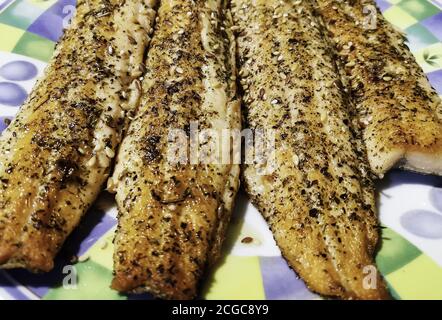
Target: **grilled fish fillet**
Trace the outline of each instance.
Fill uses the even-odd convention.
[[[23,267],[33,271],[49,271],[53,266],[53,260],[66,238],[77,225],[80,219],[96,197],[107,177],[116,146],[120,140],[121,130],[125,114],[124,110],[133,108],[139,96],[134,80],[141,75],[140,66],[153,24],[155,12],[153,8],[156,2],[151,0],[117,1],[88,0],[78,1],[76,17],[58,45],[42,79],[38,83],[16,117],[2,135],[0,141],[0,263],[3,268]]]
[[[234,56],[235,50],[230,17],[226,10],[224,1],[216,0],[163,0],[159,8],[157,23],[146,63],[147,73],[143,82],[143,95],[140,107],[121,145],[114,174],[109,180],[108,189],[116,190],[116,198],[119,211],[118,224],[115,240],[113,288],[120,291],[149,292],[161,298],[188,299],[196,296],[199,281],[207,266],[217,260],[232,209],[233,201],[239,185],[239,165],[229,161],[212,161],[200,155],[196,159],[192,154],[197,150],[201,153],[210,152],[203,138],[196,140],[193,127],[197,126],[201,134],[208,128],[219,134],[224,130],[240,130],[240,107],[236,94]],[[181,145],[170,134],[172,130],[179,130],[185,138],[197,142],[196,147],[188,146],[187,140]],[[177,146],[191,155],[177,163],[171,146]],[[233,144],[222,151],[233,157]]]
[[[263,151],[254,150],[262,156],[245,164],[244,177],[246,190],[254,203],[267,221],[276,241],[289,265],[302,277],[310,289],[323,295],[343,298],[380,299],[389,297],[384,283],[376,268],[372,257],[378,240],[378,227],[372,183],[368,174],[364,150],[351,143],[357,135],[350,121],[345,98],[341,93],[338,74],[327,42],[323,41],[321,27],[312,13],[312,6],[308,2],[271,0],[233,0],[231,11],[237,34],[239,73],[244,95],[245,118],[249,127],[255,131],[267,130]],[[272,132],[274,137],[273,153],[264,146],[271,143]],[[370,269],[373,282],[369,286],[367,276]]]
[[[343,78],[357,111],[357,115],[364,126],[363,137],[366,146],[371,169],[380,177],[391,168],[395,166],[418,172],[442,175],[442,102],[405,44],[405,37],[393,28],[383,17],[372,0],[353,0],[349,1],[331,0],[313,0],[318,11],[322,16],[329,35],[335,44],[339,55]]]

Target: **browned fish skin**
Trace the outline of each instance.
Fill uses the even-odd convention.
[[[372,257],[378,238],[378,222],[376,217],[372,183],[367,173],[365,153],[352,145],[355,135],[339,85],[339,78],[329,47],[323,39],[320,26],[314,16],[311,4],[299,1],[261,0],[233,0],[231,10],[237,34],[239,73],[244,93],[243,97],[247,124],[252,129],[271,128],[275,130],[275,165],[273,173],[266,175],[259,175],[257,166],[250,164],[245,165],[244,175],[246,190],[267,221],[284,257],[312,290],[326,296],[361,299],[378,299],[389,298],[381,276],[376,272],[376,289],[364,288],[364,266],[375,265]]]
[[[81,217],[95,199],[108,174],[115,149],[120,140],[121,130],[125,115],[123,108],[133,108],[139,95],[134,80],[141,75],[140,66],[153,24],[155,12],[152,8],[156,1],[146,0],[123,1],[115,0],[78,0],[76,17],[58,45],[48,67],[15,119],[3,133],[0,140],[0,267],[7,268],[23,267],[33,271],[49,271],[53,266],[53,260],[66,238],[77,225]],[[127,42],[131,43],[130,53],[127,49]]]
[[[115,241],[113,288],[120,291],[150,292],[159,297],[171,299],[189,299],[196,296],[199,282],[207,266],[213,263],[218,257],[239,182],[239,165],[233,164],[174,164],[168,157],[168,134],[170,129],[182,129],[188,133],[190,121],[199,121],[199,129],[240,129],[240,110],[236,95],[234,57],[234,39],[230,30],[231,22],[230,16],[225,11],[225,2],[218,0],[163,0],[158,11],[158,18],[146,64],[147,73],[144,80],[142,103],[121,145],[114,174],[109,181],[109,188],[117,190],[116,198],[119,210],[118,225]]]
[[[375,19],[371,20],[366,14],[376,7],[374,0],[313,0],[318,11],[322,16],[329,35],[336,45],[341,62],[343,77],[357,110],[360,121],[365,127],[363,134],[372,171],[381,176],[391,168],[395,166],[418,172],[442,175],[442,104],[440,99],[404,42],[404,36],[393,28],[383,17],[378,9],[375,13]],[[369,21],[375,22],[376,26],[371,30]]]

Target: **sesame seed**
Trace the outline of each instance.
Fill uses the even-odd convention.
[[[115,154],[115,153],[111,148],[107,147],[106,146],[105,151],[106,155],[110,158],[114,158]]]
[[[100,245],[100,249],[103,250],[107,248],[108,244],[109,243],[105,240],[103,240]]]
[[[87,167],[93,167],[96,163],[96,156],[92,156],[88,162],[86,164]]]
[[[89,255],[83,255],[78,258],[78,262],[80,262],[80,263],[88,261],[90,257]]]
[[[299,156],[296,154],[294,154],[293,157],[293,161],[296,167],[297,166],[299,165]]]

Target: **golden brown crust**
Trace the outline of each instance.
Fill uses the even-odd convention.
[[[340,84],[331,49],[323,38],[322,27],[313,14],[313,7],[306,1],[233,0],[231,10],[237,32],[239,74],[244,93],[245,118],[250,129],[272,129],[275,137],[274,162],[268,156],[265,164],[249,163],[245,165],[244,176],[247,192],[268,223],[284,257],[312,290],[326,296],[361,299],[383,299],[389,296],[381,276],[374,266],[373,255],[378,237],[378,221],[376,216],[373,185],[368,173],[365,151],[357,140],[357,127],[352,125]],[[377,285],[374,289],[364,287],[365,266],[373,266]],[[274,169],[266,174],[260,173],[261,166]]]
[[[81,217],[94,200],[108,174],[114,151],[119,141],[125,115],[123,108],[131,108],[138,93],[131,89],[131,82],[142,74],[139,69],[148,40],[154,13],[151,7],[155,1],[110,1],[90,0],[78,1],[76,17],[58,45],[42,79],[38,83],[14,120],[2,134],[0,141],[0,266],[6,268],[21,267],[36,271],[49,271],[53,266],[53,259],[66,238],[77,225]],[[130,57],[126,49],[129,36],[134,42]]]
[[[321,15],[328,32],[338,51],[343,78],[357,110],[357,116],[365,128],[363,134],[371,167],[374,173],[381,176],[391,168],[397,166],[414,171],[433,174],[442,174],[442,102],[417,63],[406,45],[404,36],[393,28],[383,17],[373,0],[353,0],[349,1],[327,0],[312,0]],[[375,16],[369,16],[370,11]]]
[[[116,273],[111,287],[120,291],[148,291],[159,297],[173,299],[188,299],[196,296],[199,282],[206,269],[207,265],[215,261],[219,253],[238,187],[239,166],[235,164],[210,164],[187,162],[175,165],[168,157],[169,133],[174,129],[180,129],[188,135],[192,121],[198,121],[198,129],[215,129],[219,134],[222,129],[240,129],[240,112],[236,95],[233,36],[230,31],[230,20],[223,1],[212,0],[208,1],[167,0],[162,2],[158,12],[158,20],[146,63],[147,73],[143,82],[143,94],[141,106],[130,126],[119,152],[115,172],[109,183],[117,193],[116,198],[119,210],[118,227],[115,240],[114,269]],[[187,140],[182,148],[188,148]],[[197,148],[202,149],[202,141]]]

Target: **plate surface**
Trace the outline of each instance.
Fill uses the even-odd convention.
[[[398,299],[442,299],[442,178],[397,171],[393,171],[378,183],[380,219],[384,227],[382,234],[382,246],[376,258],[380,270],[385,277],[394,297]],[[109,288],[112,275],[112,241],[115,224],[116,209],[111,195],[103,193],[77,230],[72,235],[59,255],[53,272],[42,275],[34,275],[22,270],[0,271],[0,299],[150,299],[150,295],[120,295]],[[320,299],[317,295],[311,293],[289,268],[281,256],[264,221],[244,195],[240,193],[230,228],[223,258],[205,281],[203,297],[210,299]],[[8,120],[12,118],[42,72],[53,51],[54,45],[75,10],[75,0],[0,0],[0,131],[4,129]],[[442,95],[442,0],[377,0],[378,4],[387,19],[407,34],[410,48],[438,92]],[[80,256],[80,262],[73,265],[70,261],[73,255]],[[249,243],[241,242],[247,236],[254,240]]]

